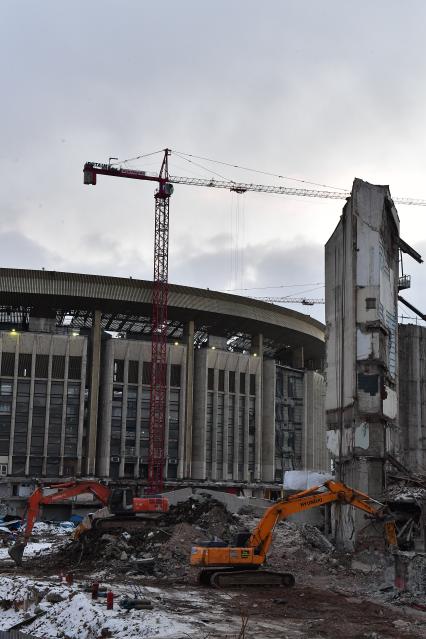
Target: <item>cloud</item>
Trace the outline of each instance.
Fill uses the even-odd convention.
[[[0,267],[36,269],[47,268],[52,268],[52,261],[54,261],[54,255],[43,248],[35,242],[18,232],[13,231],[0,233]]]
[[[181,253],[171,271],[171,282],[218,290],[237,289],[232,292],[253,297],[281,297],[285,296],[319,298],[324,298],[324,250],[321,245],[302,241],[294,246],[287,246],[276,241],[249,245],[239,251],[238,268],[236,269],[236,254],[229,242],[230,238],[219,234],[212,241],[208,247],[188,257]],[[305,312],[323,321],[324,317],[324,305],[308,307],[293,303],[290,307],[301,312]]]
[[[355,13],[350,3],[270,0],[268,12],[255,0],[218,0],[212,6],[194,0],[145,4],[133,0],[60,3],[3,2],[1,47],[2,77],[0,172],[2,176],[0,232],[11,234],[13,265],[42,265],[58,269],[152,278],[154,187],[143,183],[102,178],[96,188],[82,186],[82,166],[86,160],[103,161],[114,155],[124,159],[166,147],[292,177],[349,188],[355,176],[377,183],[389,183],[394,196],[424,196],[423,160],[426,137],[422,123],[426,104],[426,60],[423,29],[426,13],[425,2],[413,0],[409,11],[396,0],[375,3],[359,2]],[[245,194],[245,235],[239,238],[235,226],[237,204],[227,192],[177,186],[171,202],[170,279],[215,288],[229,288],[238,281],[250,286],[322,280],[322,244],[328,239],[340,216],[341,202],[252,194]],[[173,154],[170,167],[177,175],[211,177],[215,171],[227,177],[252,182],[310,186],[192,158],[191,164]],[[426,241],[426,227],[423,212],[401,210],[402,234],[408,241]],[[145,158],[131,165],[158,171],[161,156]],[[247,248],[236,255],[235,243]]]

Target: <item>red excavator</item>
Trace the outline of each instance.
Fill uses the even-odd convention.
[[[40,506],[46,504],[52,504],[86,493],[92,493],[108,510],[112,518],[98,519],[99,523],[104,527],[122,525],[123,518],[127,523],[132,522],[135,515],[139,515],[142,519],[158,517],[167,512],[169,508],[168,500],[163,497],[134,497],[131,488],[110,488],[106,485],[94,480],[82,480],[59,483],[52,483],[38,486],[29,498],[26,515],[24,533],[20,535],[15,543],[9,550],[9,554],[17,565],[21,565],[25,548],[32,533],[33,527],[39,513]],[[44,494],[44,489],[57,490],[53,493]]]
[[[202,542],[192,548],[190,563],[203,568],[199,576],[200,583],[217,587],[253,585],[275,585],[294,586],[294,575],[258,569],[266,562],[267,554],[271,545],[275,526],[281,521],[296,513],[320,506],[327,503],[336,502],[349,505],[362,510],[377,520],[384,522],[388,546],[397,547],[395,524],[391,515],[387,514],[381,503],[379,508],[371,504],[372,500],[369,496],[342,483],[329,480],[321,486],[314,487],[279,501],[268,508],[256,527],[252,532],[239,532],[231,545],[219,541],[210,541]]]

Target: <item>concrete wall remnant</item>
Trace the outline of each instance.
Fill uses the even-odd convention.
[[[383,487],[386,452],[395,452],[398,439],[397,424],[397,393],[398,353],[397,308],[399,253],[399,219],[387,186],[376,186],[355,178],[350,198],[344,208],[340,221],[325,248],[325,257],[327,388],[326,398],[327,444],[334,458],[338,479],[376,498],[380,497]],[[343,547],[350,549],[354,543],[353,532],[362,518],[351,509],[343,517],[341,509],[337,508],[336,541]]]
[[[399,325],[399,354],[400,370],[399,393],[399,417],[401,437],[400,442],[400,461],[413,472],[426,473],[426,327],[414,325]]]

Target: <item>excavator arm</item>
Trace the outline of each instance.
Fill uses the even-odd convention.
[[[342,483],[329,480],[321,486],[317,486],[297,494],[275,504],[268,509],[250,536],[247,546],[255,548],[257,555],[266,557],[272,541],[273,533],[276,524],[294,514],[329,503],[338,502],[350,505],[365,512],[377,519],[385,519],[382,504],[379,509],[371,504],[372,499],[366,494],[351,488]],[[392,531],[392,526],[387,526],[385,531],[389,545],[396,545],[396,538],[394,526]],[[324,486],[327,490],[323,492],[319,492]]]
[[[107,504],[110,496],[110,489],[104,485],[94,481],[82,481],[80,482],[68,482],[53,484],[47,484],[42,487],[38,486],[28,499],[28,503],[24,530],[23,535],[20,535],[15,543],[9,550],[9,554],[17,565],[21,565],[24,551],[33,530],[34,525],[39,513],[40,505],[45,504],[51,504],[86,493],[92,493],[105,505]],[[45,488],[57,489],[57,492],[45,495],[42,490]]]

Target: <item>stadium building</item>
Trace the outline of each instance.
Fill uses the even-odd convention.
[[[43,271],[0,268],[0,474],[16,487],[35,477],[53,479],[74,476],[96,476],[145,484],[148,469],[152,282],[121,278]],[[228,486],[263,487],[282,481],[284,469],[328,469],[329,459],[325,445],[324,378],[322,374],[324,353],[324,325],[306,315],[254,299],[170,284],[168,314],[168,347],[165,484],[218,483]]]

